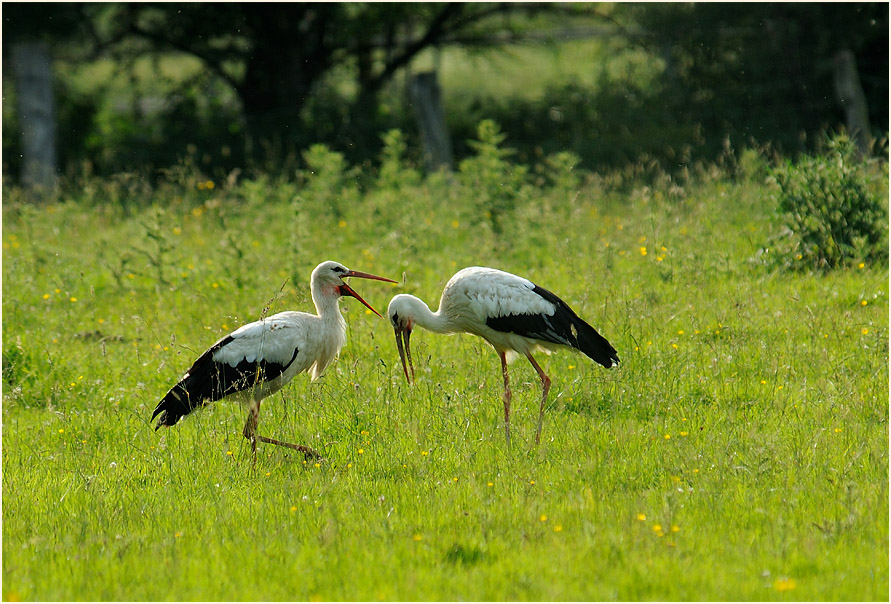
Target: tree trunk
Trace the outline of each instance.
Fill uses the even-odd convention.
[[[21,178],[22,184],[29,188],[51,188],[55,185],[56,175],[56,140],[51,58],[47,44],[42,42],[20,42],[13,47],[13,70],[15,75],[18,113],[22,142],[22,152],[23,156]]]
[[[437,81],[436,72],[424,72],[416,75],[412,78],[410,86],[410,96],[419,127],[424,150],[425,165],[428,172],[434,172],[443,167],[452,168],[452,152],[450,138],[445,122],[441,99],[441,91]]]
[[[269,141],[288,150],[299,137],[301,111],[311,94],[315,84],[332,65],[331,51],[326,41],[339,5],[288,3],[246,4],[246,27],[257,36],[246,62],[243,83],[235,89],[242,103],[248,129],[248,136],[256,142]]]
[[[847,129],[854,139],[861,154],[868,153],[871,135],[867,102],[858,74],[855,57],[851,50],[845,49],[837,52],[834,59],[835,67],[835,86],[836,98],[845,111]]]

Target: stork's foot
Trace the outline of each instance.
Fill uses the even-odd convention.
[[[259,440],[263,442],[289,448],[297,451],[303,453],[305,461],[309,461],[313,460],[320,462],[324,460],[319,453],[307,446],[293,444],[262,436],[258,436]]]

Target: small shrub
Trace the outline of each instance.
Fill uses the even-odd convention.
[[[406,135],[400,129],[390,129],[381,136],[384,146],[380,158],[380,165],[377,183],[379,189],[393,188],[397,189],[407,186],[417,186],[421,181],[421,173],[409,165],[405,159],[408,147]]]
[[[577,168],[581,162],[581,158],[577,155],[569,151],[562,151],[550,155],[545,158],[546,175],[556,191],[572,195],[577,194],[581,182],[581,178]]]
[[[332,150],[325,144],[313,144],[302,155],[307,168],[298,175],[303,188],[301,194],[310,209],[327,213],[338,221],[344,216],[345,208],[350,207],[359,200],[359,194],[357,180],[361,169],[357,168],[350,169],[343,154]]]
[[[779,187],[778,208],[792,236],[791,251],[801,267],[834,268],[853,261],[880,261],[887,258],[887,210],[878,196],[870,193],[863,163],[858,159],[853,142],[845,135],[828,140],[826,152],[821,156],[805,156],[795,166],[790,162],[774,170],[773,175]]]
[[[459,170],[463,182],[476,197],[476,204],[482,215],[488,218],[493,231],[497,236],[502,233],[505,219],[515,208],[519,198],[523,195],[528,169],[525,165],[511,163],[507,158],[514,154],[514,150],[500,146],[508,136],[501,132],[499,126],[493,120],[484,120],[478,125],[477,140],[468,142],[477,154],[460,161]]]

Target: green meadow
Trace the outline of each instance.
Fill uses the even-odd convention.
[[[325,149],[313,149],[313,172],[288,181],[260,176],[215,179],[183,165],[152,185],[138,178],[83,179],[53,203],[31,204],[15,189],[3,191],[3,403],[2,444],[3,596],[4,600],[887,600],[888,596],[888,266],[864,262],[825,272],[784,268],[772,243],[782,230],[772,184],[756,161],[734,174],[709,165],[675,177],[644,167],[581,177],[568,168],[572,158],[554,157],[527,171],[485,152],[451,176],[423,177],[401,162],[398,141],[391,140],[380,171],[354,170]],[[197,411],[170,429],[155,431],[149,419],[158,400],[207,346],[242,324],[285,309],[312,311],[307,279],[315,264],[328,259],[400,281],[395,285],[356,279],[351,285],[382,314],[396,292],[416,294],[435,308],[446,280],[461,267],[483,264],[518,273],[557,293],[616,346],[622,364],[610,371],[569,350],[538,359],[553,380],[540,446],[534,445],[540,381],[526,361],[513,363],[512,441],[504,441],[498,356],[479,338],[415,332],[412,342],[418,382],[406,385],[390,325],[347,297],[341,301],[349,338],[338,359],[316,383],[301,375],[262,405],[259,433],[321,449],[326,461],[316,464],[286,449],[261,444],[255,464],[241,431],[247,411],[227,400]],[[887,172],[881,167],[877,195],[887,200]]]

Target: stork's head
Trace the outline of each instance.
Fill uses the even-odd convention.
[[[405,294],[398,294],[392,298],[387,310],[388,316],[395,333],[397,347],[407,381],[411,383],[414,377],[414,372],[410,349],[410,338],[415,318],[414,306],[421,301],[413,296]]]
[[[350,296],[355,298],[377,315],[381,316],[376,310],[356,293],[343,279],[353,277],[396,283],[396,281],[367,273],[351,270],[338,262],[326,261],[317,266],[313,271],[311,277],[311,287],[313,298],[331,296]]]

